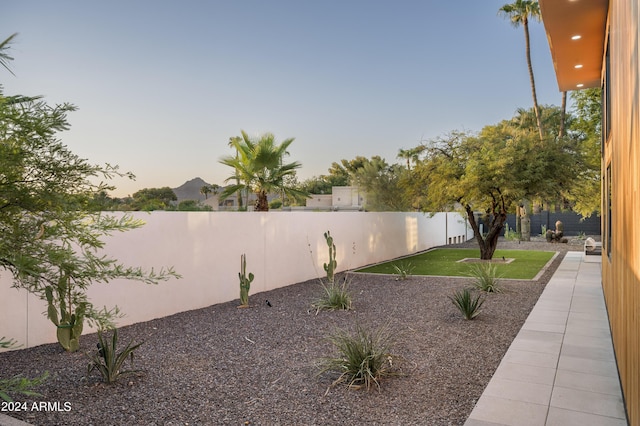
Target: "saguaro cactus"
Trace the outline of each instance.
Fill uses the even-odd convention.
[[[326,272],[329,283],[334,283],[334,275],[337,265],[335,258],[336,254],[336,248],[334,243],[329,231],[324,233],[324,237],[326,241],[329,248],[329,263],[324,263],[323,267]]]
[[[249,273],[247,277],[246,272],[246,254],[241,254],[241,270],[238,274],[240,282],[240,300],[241,306],[249,306],[248,296],[250,288],[250,285],[254,278],[254,273]]]

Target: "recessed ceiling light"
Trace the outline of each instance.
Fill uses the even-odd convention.
[[[578,64],[574,66],[574,68],[579,69],[583,67],[583,66],[582,64]]]
[[[576,87],[580,88],[584,86],[584,84],[580,83],[581,84],[577,84]]]
[[[570,38],[573,40],[577,40],[581,39],[581,35],[575,35]]]

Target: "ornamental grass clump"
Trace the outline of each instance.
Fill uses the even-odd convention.
[[[347,278],[345,276],[341,283],[334,282],[327,284],[322,283],[323,291],[322,296],[313,302],[313,306],[316,310],[316,314],[322,310],[350,310],[352,305],[352,299]]]
[[[328,337],[329,342],[338,350],[335,356],[322,359],[320,365],[321,370],[318,374],[333,372],[340,376],[331,384],[330,388],[341,383],[346,383],[349,388],[358,389],[363,388],[369,390],[373,387],[380,388],[380,380],[385,377],[395,375],[393,368],[394,355],[390,352],[394,343],[393,334],[387,325],[374,330],[369,330],[359,325],[356,325],[355,333],[352,334],[344,330],[338,330]]]
[[[489,263],[474,264],[470,271],[470,275],[473,279],[473,286],[477,289],[489,293],[501,293],[502,289],[499,284],[499,280],[500,276],[497,271],[497,265]]]
[[[465,289],[456,292],[451,296],[448,297],[464,316],[468,320],[472,320],[479,315],[481,306],[482,306],[485,300],[484,296],[480,293],[473,295],[471,291],[465,288]]]

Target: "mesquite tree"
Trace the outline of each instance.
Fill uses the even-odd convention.
[[[575,154],[569,149],[562,149],[552,140],[547,138],[541,143],[536,132],[517,127],[508,119],[496,125],[486,126],[478,135],[456,132],[432,141],[425,152],[426,158],[414,167],[413,174],[414,186],[422,188],[421,209],[428,211],[459,209],[465,212],[480,248],[480,259],[491,259],[497,246],[499,236],[507,218],[507,214],[522,198],[534,198],[559,193],[563,184],[568,181],[572,172],[569,166],[575,163]],[[479,219],[483,222],[486,228],[484,233],[480,230]]]
[[[0,272],[12,273],[15,288],[24,289],[40,297],[48,305],[47,316],[57,327],[58,340],[67,351],[78,350],[78,341],[85,319],[101,328],[109,328],[118,314],[117,308],[97,308],[87,299],[86,290],[91,284],[122,278],[152,283],[178,276],[171,268],[158,271],[145,271],[140,268],[126,266],[100,253],[104,245],[103,238],[115,232],[126,231],[143,225],[129,216],[114,217],[91,209],[95,197],[113,188],[102,181],[116,175],[132,175],[118,172],[118,167],[94,165],[72,153],[57,137],[58,133],[69,128],[67,114],[75,110],[74,105],[66,104],[51,106],[38,97],[5,96],[0,86],[0,236]]]

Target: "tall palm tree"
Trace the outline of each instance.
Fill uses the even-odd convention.
[[[212,192],[213,192],[211,186],[207,185],[205,185],[201,187],[199,191],[201,194],[205,196],[205,200],[208,199],[208,195]]]
[[[239,210],[242,210],[243,204],[243,195],[241,190],[240,189],[237,193],[238,206]],[[237,136],[235,137],[230,137],[229,139],[228,146],[230,147],[234,147],[234,144],[241,141],[242,139],[241,137]],[[235,181],[236,179],[236,184],[239,185],[240,181],[238,176],[236,173]],[[238,157],[238,151],[236,148],[236,160]]]
[[[560,125],[558,137],[561,138],[563,137],[565,132],[566,110],[566,106],[567,92],[563,90],[562,95],[561,110]]]
[[[529,18],[533,19],[540,22],[541,16],[538,1],[532,0],[515,0],[514,3],[504,5],[499,10],[499,14],[503,15],[508,18],[513,26],[518,28],[521,24],[524,30],[525,40],[526,56],[529,74],[532,93],[534,110],[536,117],[540,138],[542,140],[544,136],[544,131],[542,126],[542,122],[538,105],[535,82],[530,53]]]
[[[399,149],[397,156],[397,158],[406,159],[407,169],[411,171],[411,163],[417,164],[420,159],[420,155],[426,150],[426,145],[420,145],[414,148],[406,149]]]
[[[13,60],[13,57],[9,56],[6,52],[10,49],[10,46],[14,39],[17,35],[17,33],[14,33],[6,39],[0,43],[0,64],[8,71],[15,76],[15,75],[9,66],[9,61]]]
[[[287,149],[294,140],[294,138],[287,139],[278,145],[273,134],[267,133],[253,140],[242,130],[242,138],[233,139],[233,147],[239,152],[236,157],[228,156],[221,159],[220,163],[233,168],[235,173],[225,180],[225,182],[238,179],[238,183],[227,186],[221,194],[221,199],[227,198],[235,192],[243,190],[249,190],[255,193],[257,198],[255,211],[268,211],[267,194],[279,191],[294,197],[308,197],[307,193],[287,185],[285,177],[295,175],[295,170],[301,167],[300,162],[283,163],[284,156],[288,154]]]

